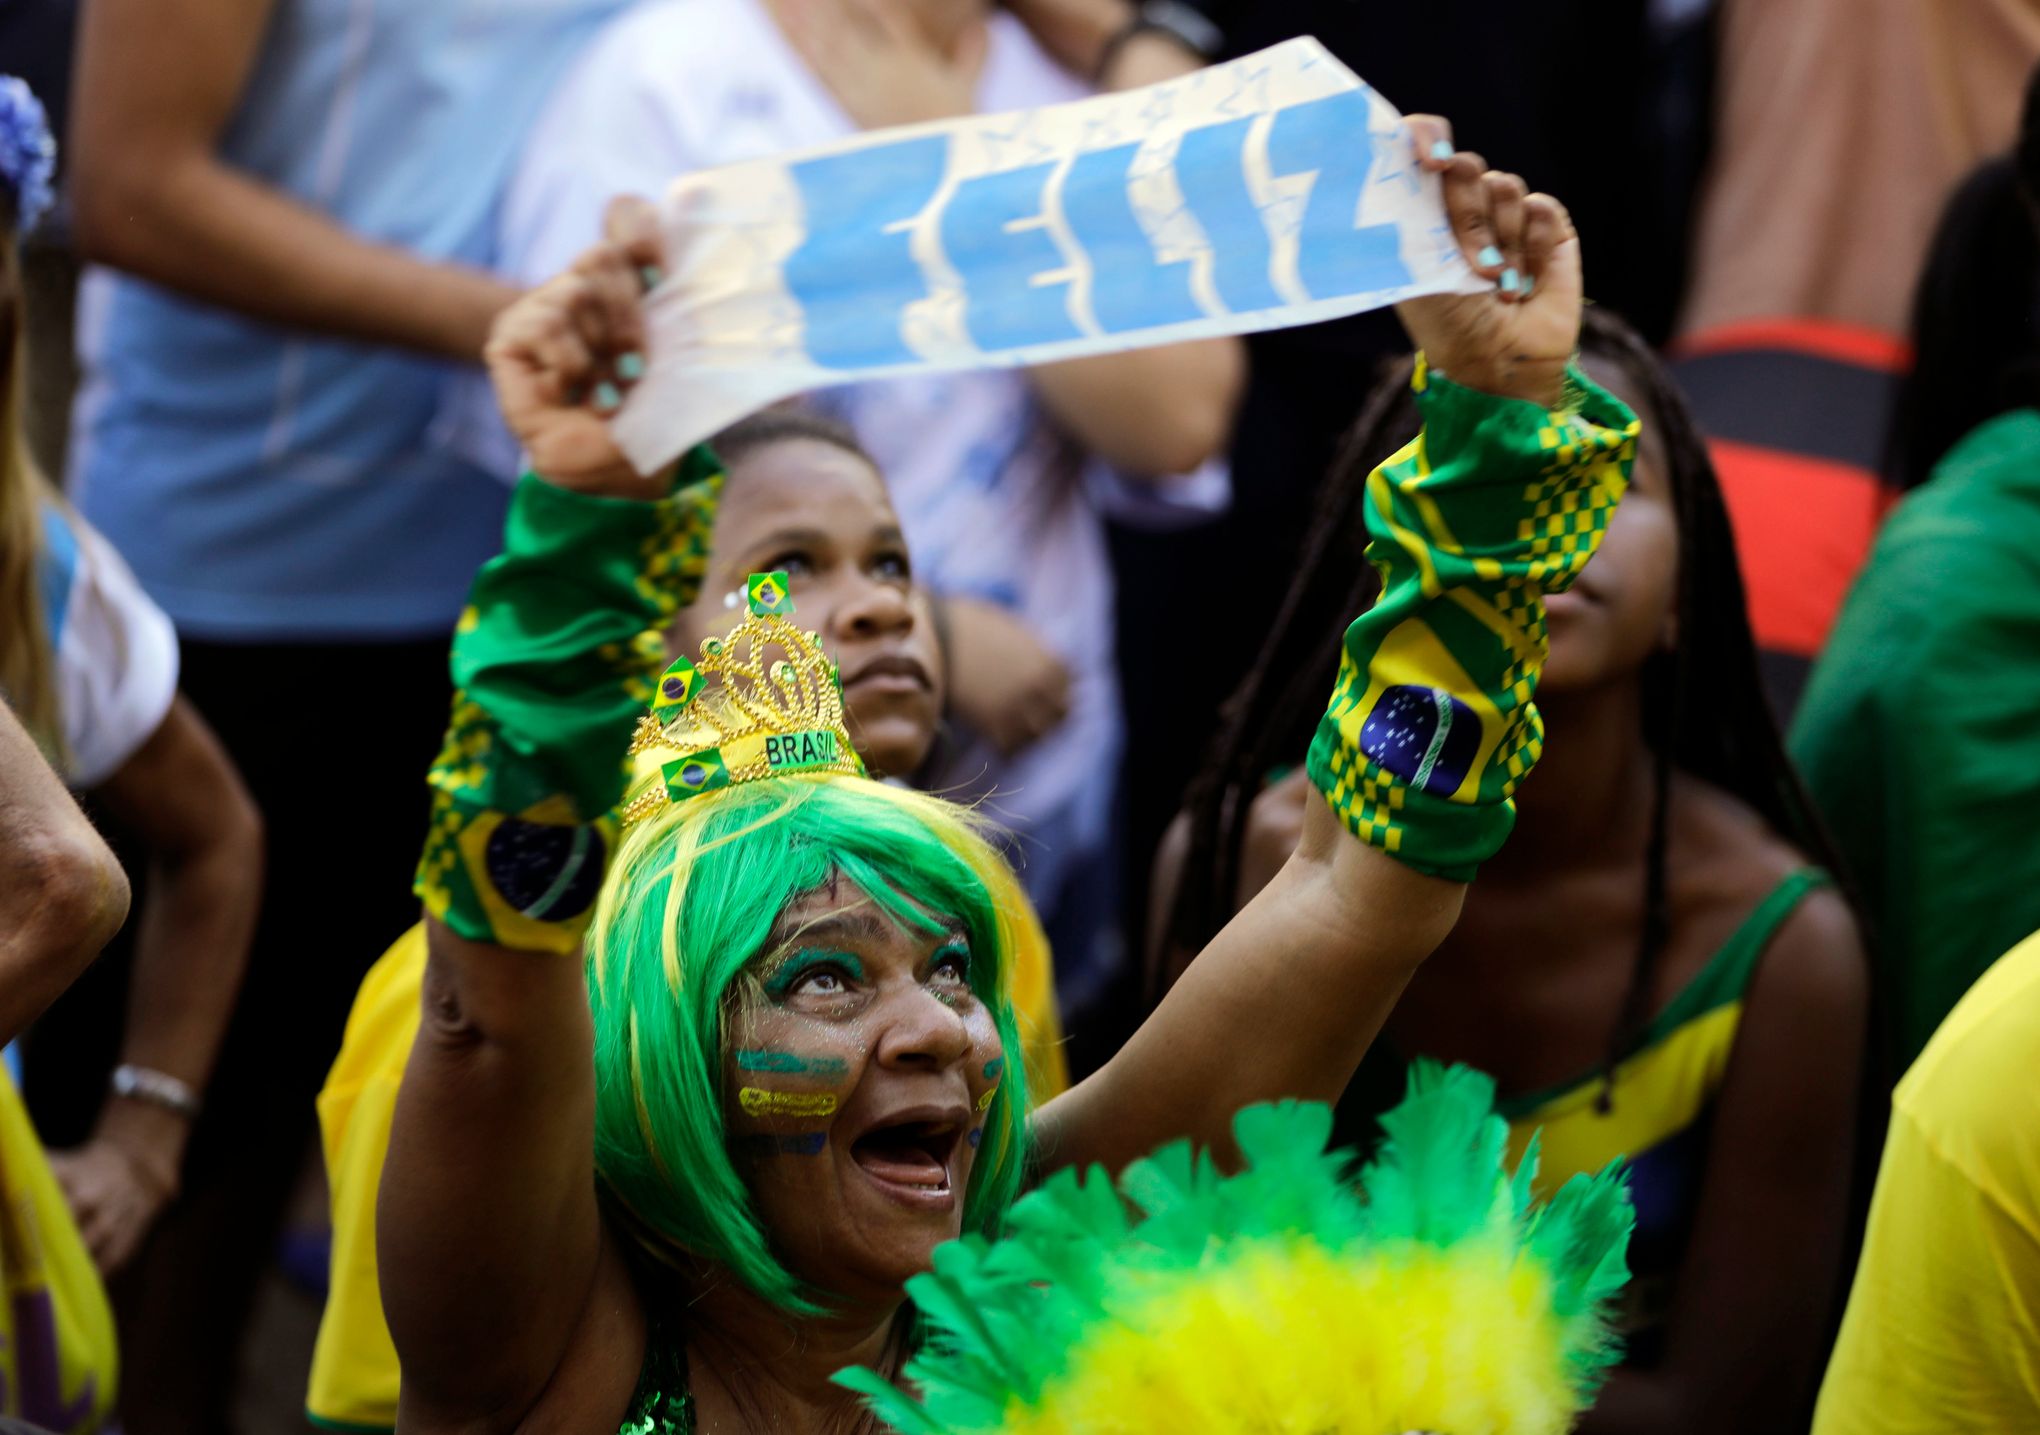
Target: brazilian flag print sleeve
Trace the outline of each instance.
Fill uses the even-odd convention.
[[[454,639],[451,664],[455,693],[447,737],[427,779],[434,792],[431,827],[413,886],[428,913],[464,938],[520,949],[571,954],[584,931],[615,844],[631,734],[665,664],[663,628],[699,591],[722,487],[720,463],[707,447],[696,447],[679,464],[669,496],[654,502],[575,494],[528,475],[511,502],[503,552],[480,569]]]
[[[1568,371],[1566,405],[1556,411],[1467,389],[1426,368],[1420,357],[1414,382],[1424,429],[1366,480],[1367,557],[1381,576],[1380,598],[1347,629],[1335,690],[1308,753],[1308,775],[1352,834],[1422,872],[1464,882],[1497,850],[1514,825],[1513,791],[1541,754],[1543,725],[1532,699],[1548,649],[1543,595],[1564,591],[1595,551],[1627,483],[1640,426],[1625,406],[1573,368]]]

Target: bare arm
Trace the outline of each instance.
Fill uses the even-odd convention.
[[[1579,1427],[1589,1435],[1676,1434],[1708,1431],[1783,1432],[1803,1429],[1840,1280],[1859,1108],[1867,1008],[1867,963],[1854,920],[1838,896],[1825,891],[1810,897],[1773,941],[1750,990],[1713,1126],[1698,1221],[1680,1276],[1665,1356],[1656,1369],[1619,1371]]]
[[[1441,703],[1456,685],[1508,688],[1509,673],[1541,661],[1541,622],[1507,630],[1507,638],[1441,664],[1410,657],[1424,643],[1438,644],[1424,605],[1456,610],[1455,597],[1498,618],[1499,581],[1514,606],[1537,607],[1543,588],[1568,582],[1524,547],[1533,536],[1519,475],[1550,468],[1536,434],[1562,399],[1566,367],[1577,339],[1582,290],[1577,239],[1562,208],[1466,153],[1451,154],[1443,121],[1412,116],[1411,141],[1423,167],[1442,176],[1445,205],[1463,250],[1475,256],[1491,242],[1535,281],[1533,300],[1520,294],[1435,297],[1402,305],[1399,317],[1439,371],[1456,377],[1437,401],[1447,429],[1430,435],[1423,460],[1381,476],[1380,506],[1393,511],[1405,485],[1460,510],[1442,547],[1419,540],[1400,515],[1380,532],[1384,542],[1414,545],[1403,577],[1349,633],[1332,722],[1312,752],[1312,780],[1327,792],[1337,771],[1348,829],[1325,798],[1309,799],[1298,849],[1276,876],[1214,939],[1125,1048],[1106,1067],[1037,1115],[1036,1134],[1044,1166],[1102,1161],[1110,1168],[1181,1135],[1228,1153],[1232,1115],[1244,1104],[1283,1097],[1330,1100],[1342,1090],[1411,974],[1456,922],[1470,861],[1437,862],[1455,881],[1422,874],[1415,849],[1452,830],[1473,838],[1456,849],[1475,862],[1507,831],[1507,779],[1440,804],[1352,750],[1362,694],[1392,683],[1426,686]],[[1496,737],[1512,771],[1534,760],[1526,715],[1517,708]],[[1573,471],[1582,500],[1613,501],[1594,473]],[[1353,798],[1364,770],[1378,816],[1358,821]],[[1606,432],[1582,441],[1582,449],[1619,451],[1625,441]],[[1385,678],[1372,667],[1406,633]],[[1471,435],[1517,435],[1493,448]],[[1518,405],[1450,395],[1469,390]],[[1459,491],[1485,495],[1462,508]]]
[[[1071,360],[1034,367],[1026,371],[1038,394],[1057,422],[1094,455],[1135,477],[1167,477],[1190,473],[1225,451],[1246,379],[1246,353],[1242,341],[1228,337]]]
[[[206,724],[180,696],[153,735],[95,794],[136,837],[147,854],[149,882],[138,928],[123,1061],[169,1074],[202,1092],[209,1076],[242,979],[260,899],[263,860],[260,818],[231,763]],[[187,1117],[155,1104],[115,1097],[104,1109],[90,1144],[53,1159],[97,1264],[109,1272],[124,1263],[177,1187],[189,1125]]]
[[[1270,884],[1225,927],[1108,1066],[1039,1112],[1034,1127],[1045,1167],[1102,1162],[1114,1170],[1175,1136],[1188,1135],[1223,1152],[1231,1150],[1231,1119],[1240,1106],[1284,1096],[1333,1101],[1343,1089],[1408,980],[1457,921],[1465,886],[1423,875],[1349,836],[1324,801],[1312,801],[1297,853]]]
[[[130,887],[118,862],[4,702],[0,704],[0,1044],[12,1040],[80,975],[125,920]]]
[[[474,360],[492,318],[517,292],[478,270],[420,260],[397,248],[362,240],[324,215],[221,162],[214,147],[241,94],[276,0],[96,0],[83,11],[69,164],[78,243],[87,257],[270,322]]]
[[[377,1239],[383,1304],[404,1371],[402,1421],[417,1428],[511,1429],[553,1380],[597,1282],[602,1246],[593,1172],[594,1084],[588,993],[571,926],[524,921],[501,936],[481,935],[495,919],[428,883],[428,946],[421,1027],[400,1089],[378,1203]],[[607,419],[626,380],[615,360],[643,348],[639,271],[662,261],[655,217],[645,205],[613,206],[608,242],[503,314],[486,354],[506,420],[548,483],[520,487],[507,552],[483,571],[459,645],[487,641],[511,677],[484,692],[460,676],[489,722],[508,721],[515,693],[536,694],[517,727],[520,750],[536,754],[520,781],[561,779],[547,802],[572,808],[583,821],[615,804],[622,779],[612,756],[624,749],[638,704],[616,658],[659,621],[639,596],[639,554],[662,522],[652,503],[667,486],[632,473],[609,437]],[[468,777],[436,771],[441,798],[426,867],[442,856],[479,889],[487,876],[460,864],[464,824],[492,816],[466,800]],[[575,611],[571,647],[545,651],[541,672],[516,668],[533,630],[556,633],[567,624],[558,610],[520,607],[543,599]],[[584,790],[569,760],[586,749],[607,758],[589,765],[610,790]],[[475,761],[487,773],[510,773],[501,732]],[[630,560],[605,562],[589,545],[621,546]]]
[[[403,1411],[407,1417],[452,1424],[479,1411],[523,1412],[536,1400],[555,1370],[580,1316],[597,1269],[600,1233],[593,1169],[594,1094],[591,1026],[579,957],[511,950],[465,940],[430,920],[423,1020],[399,1093],[378,1203],[377,1241],[385,1312],[404,1366]]]

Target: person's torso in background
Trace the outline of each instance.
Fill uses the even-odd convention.
[[[1682,335],[1704,334],[1726,324],[1783,318],[1827,320],[1901,336],[1937,216],[1957,181],[1982,159],[2009,146],[2026,80],[2040,53],[2040,0],[1723,0],[1716,148],[1695,236],[1694,279],[1679,327]]]
[[[939,789],[962,798],[993,792],[992,812],[1025,834],[1021,871],[1035,900],[1051,909],[1071,867],[1093,859],[1107,841],[1120,735],[1113,657],[1111,580],[1094,493],[1109,481],[1049,423],[1024,376],[1009,370],[886,380],[828,391],[816,403],[851,423],[886,475],[920,578],[936,592],[981,597],[1017,613],[1072,666],[1074,680],[1072,717],[1051,736],[1010,762],[978,743],[959,744],[934,777]],[[856,134],[856,126],[799,58],[758,0],[656,0],[612,24],[581,58],[538,123],[505,207],[504,248],[512,276],[530,282],[558,270],[599,234],[601,202],[617,192],[655,193],[678,172],[812,148]],[[1013,16],[994,14],[988,54],[977,97],[980,110],[991,113],[1080,99],[1088,88],[1054,64]],[[627,152],[603,128],[626,116],[651,139]],[[463,401],[465,423],[488,425],[480,386],[470,386]],[[1184,501],[1209,509],[1211,486],[1188,489]],[[500,447],[490,461],[499,469],[515,461]]]
[[[289,332],[109,271],[93,271],[80,302],[79,339],[86,380],[75,411],[71,490],[88,517],[122,550],[146,586],[186,631],[213,639],[360,638],[422,635],[451,625],[475,566],[497,548],[506,493],[496,479],[447,451],[435,429],[443,392],[462,366],[399,351]],[[628,0],[286,0],[277,6],[247,85],[219,146],[223,160],[364,236],[433,260],[490,263],[499,197],[529,120],[580,43]]]
[[[2034,812],[2040,798],[2040,435],[2040,410],[2020,409],[1990,420],[1959,443],[1888,519],[1815,667],[1788,741],[1789,750],[1851,871],[1872,931],[1888,1071],[1905,1071],[1979,974],[2040,924],[2040,844],[2034,843]]]

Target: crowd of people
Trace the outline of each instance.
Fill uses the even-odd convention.
[[[1002,1313],[1089,1279],[1043,1232],[1104,1221],[1066,1172],[1121,1171],[1160,1248],[1234,1201],[1334,1249],[1326,1196],[1307,1219],[1254,1173],[1357,1151],[1373,1203],[1434,1143],[1410,1200],[1450,1203],[1443,1138],[1465,1102],[1483,1199],[1576,1235],[1550,1280],[1574,1352],[1548,1403],[1405,1405],[1390,1429],[1899,1434],[2040,1429],[2040,850],[2027,830],[2040,680],[2040,4],[2032,0],[1574,0],[1383,10],[1328,0],[403,0],[14,0],[0,4],[0,1152],[0,1418],[50,1432],[958,1430],[1198,1428],[1216,1395],[1092,1425],[1040,1412],[1114,1385],[1077,1357],[1021,1380]],[[757,411],[656,473],[634,468],[609,425],[660,358],[647,310],[679,261],[653,204],[675,177],[901,127],[1167,83],[1308,33],[1396,104],[1474,286],[1323,324],[844,384]],[[1276,1418],[1310,1383],[1230,1327],[1270,1427],[1371,1433],[1357,1402]],[[1182,1137],[1212,1151],[1235,1184],[1157,1156]],[[1101,1297],[1084,1322],[1140,1320]]]

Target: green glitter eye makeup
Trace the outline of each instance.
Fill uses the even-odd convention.
[[[852,981],[865,981],[865,969],[860,959],[852,953],[827,950],[801,950],[789,954],[773,967],[762,983],[766,994],[774,1000],[782,1000],[794,990],[804,978],[818,970],[832,968],[838,969]]]

